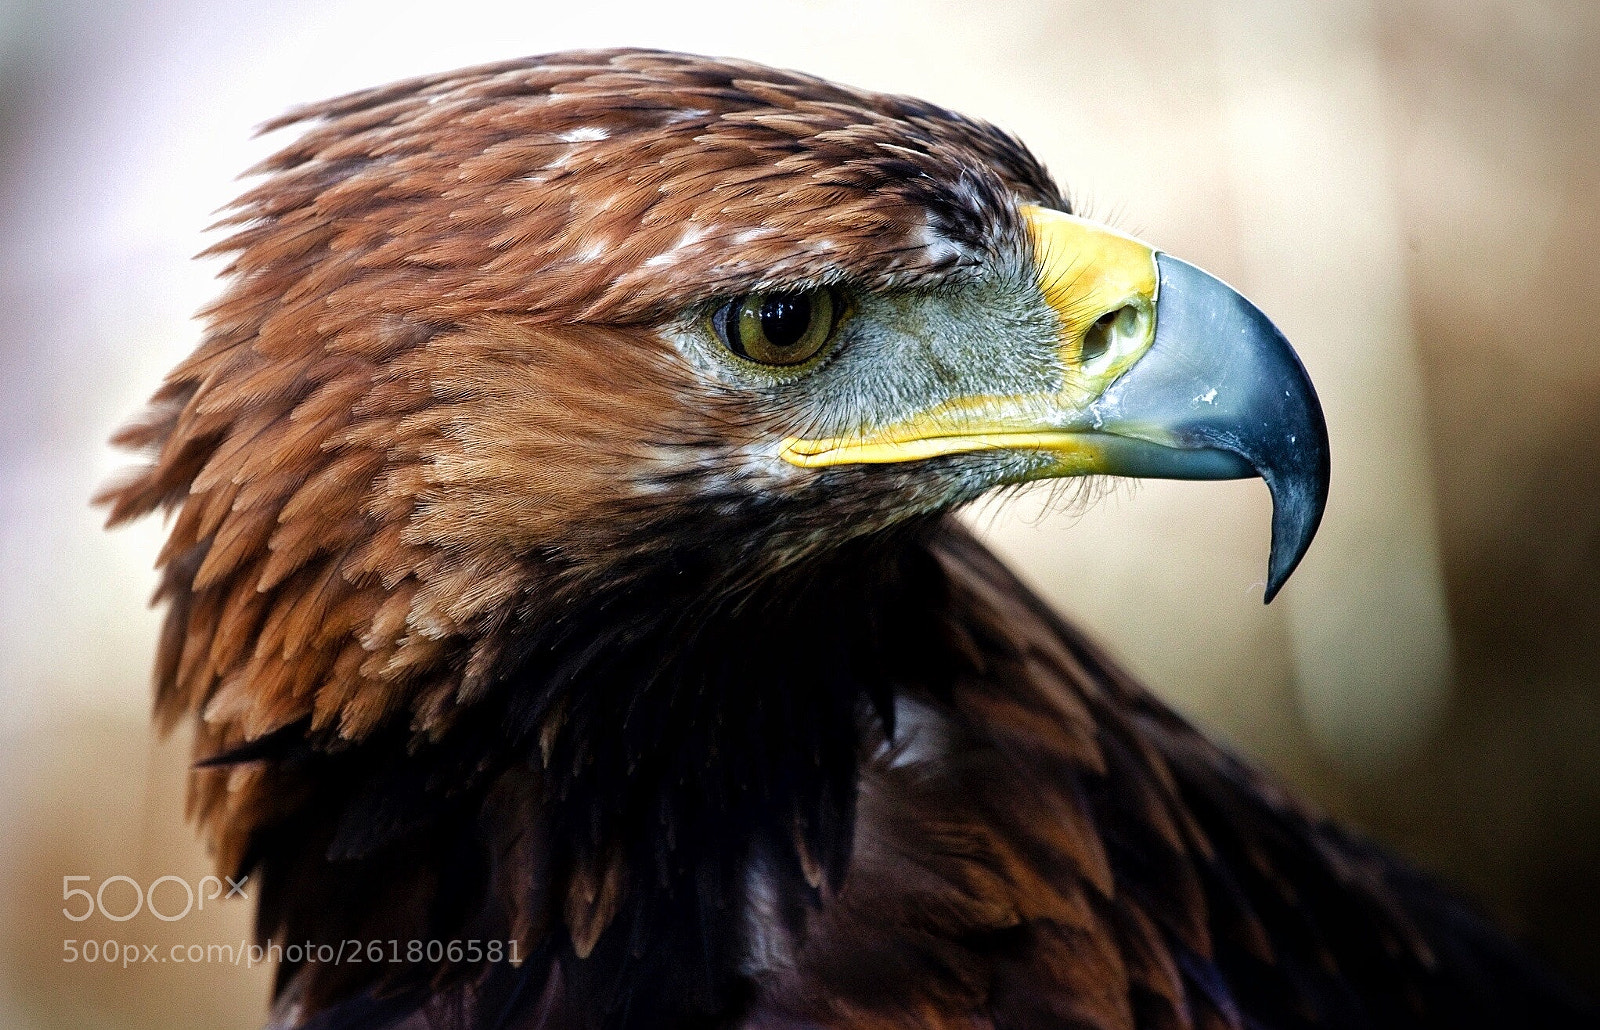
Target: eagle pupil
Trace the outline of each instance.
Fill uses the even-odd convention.
[[[759,320],[762,331],[770,345],[779,349],[792,347],[804,339],[812,321],[812,304],[810,298],[803,294],[773,294],[766,298],[759,311]]]

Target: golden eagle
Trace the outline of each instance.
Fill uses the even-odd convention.
[[[932,1030],[1591,1026],[1594,1013],[1445,892],[1302,806],[1158,702],[1018,582],[948,514],[997,486],[1059,476],[1264,477],[1274,499],[1269,600],[1312,540],[1330,469],[1323,417],[1302,365],[1264,314],[1209,274],[1074,213],[1044,168],[1013,136],[930,104],[735,61],[617,49],[555,54],[406,81],[300,109],[269,125],[303,127],[225,216],[226,290],[205,312],[205,337],[118,440],[149,460],[106,491],[112,522],[170,512],[159,594],[167,609],[155,670],[159,723],[195,727],[191,807],[226,872],[260,874],[259,932],[278,958],[275,1027],[922,1029]]]

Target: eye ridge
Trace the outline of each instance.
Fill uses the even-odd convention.
[[[734,298],[716,310],[710,320],[716,334],[727,349],[741,358],[761,365],[782,367],[803,364],[821,351],[837,327],[843,308],[835,291],[829,288],[811,290],[777,290],[753,292]]]

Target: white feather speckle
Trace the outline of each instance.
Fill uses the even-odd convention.
[[[963,249],[929,225],[925,223],[920,232],[920,237],[916,242],[925,250],[927,260],[934,264],[941,264],[948,261],[960,262],[965,253]]]
[[[742,972],[749,976],[792,966],[794,962],[794,942],[783,915],[784,909],[774,876],[764,861],[757,860],[751,863],[746,872],[746,953],[741,964]]]
[[[897,768],[939,760],[948,749],[947,733],[942,716],[929,707],[901,696],[895,699],[896,742],[891,751],[890,768]]]
[[[672,247],[665,251],[652,257],[643,264],[657,267],[673,262],[675,254],[692,246],[706,236],[706,230],[701,226],[690,226],[679,238]]]

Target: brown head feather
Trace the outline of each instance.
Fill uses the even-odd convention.
[[[357,739],[395,718],[435,735],[453,708],[482,692],[508,628],[531,608],[551,605],[590,565],[615,555],[654,498],[642,479],[736,447],[771,427],[683,373],[652,326],[710,299],[762,286],[849,281],[872,289],[940,283],[1021,240],[1014,198],[1058,200],[1046,175],[1017,143],[995,130],[911,99],[871,94],[753,65],[643,51],[560,54],[418,79],[302,108],[265,128],[306,127],[301,137],[252,170],[262,177],[218,223],[236,230],[206,253],[229,255],[224,295],[204,312],[206,336],[117,443],[150,452],[152,461],[105,492],[115,524],[163,507],[178,511],[161,562],[168,621],[157,662],[157,715],[166,726],[192,711],[204,719],[198,758],[308,719],[311,730]],[[206,811],[226,862],[243,856],[252,803],[217,770],[196,772]]]

